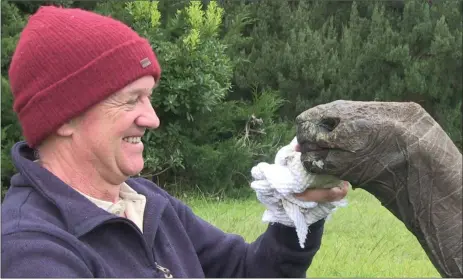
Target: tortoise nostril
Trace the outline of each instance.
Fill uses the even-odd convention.
[[[332,131],[338,126],[340,122],[340,118],[334,117],[327,117],[329,118],[325,118],[320,121],[319,126],[320,126],[331,132]]]

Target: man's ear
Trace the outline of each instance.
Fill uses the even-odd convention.
[[[74,132],[76,128],[76,126],[75,119],[71,119],[62,125],[58,128],[56,134],[57,132],[58,136],[67,137],[71,136]]]

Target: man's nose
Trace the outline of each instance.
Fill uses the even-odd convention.
[[[160,124],[160,120],[157,115],[149,99],[145,102],[144,102],[142,114],[137,119],[137,123],[135,123],[139,126],[145,127],[149,129],[154,129],[158,128]]]

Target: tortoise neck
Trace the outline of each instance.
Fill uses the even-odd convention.
[[[422,138],[402,149],[403,153],[402,158],[393,163],[378,176],[361,187],[373,195],[393,214],[404,223],[408,230],[413,233],[442,277],[463,278],[462,262],[462,155],[447,135],[442,130],[434,129],[434,137],[440,142],[433,142]]]

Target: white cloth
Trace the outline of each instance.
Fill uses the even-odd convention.
[[[301,153],[295,150],[298,139],[294,138],[289,145],[285,146],[278,151],[276,155],[274,164],[262,162],[253,167],[251,171],[253,179],[250,187],[255,190],[258,200],[267,207],[263,215],[263,222],[278,223],[297,228],[296,229],[300,245],[304,249],[304,244],[308,231],[308,226],[324,218],[328,218],[332,212],[339,208],[347,205],[346,198],[336,202],[321,203],[302,201],[293,196],[293,194],[303,192],[309,188],[324,188],[340,186],[343,183],[349,183],[329,175],[314,175],[307,172],[304,168],[300,159]]]

